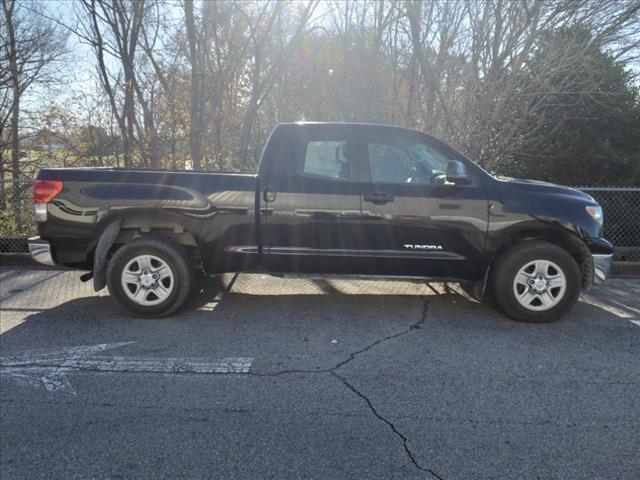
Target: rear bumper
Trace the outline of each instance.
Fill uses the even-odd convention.
[[[602,283],[610,276],[611,268],[613,261],[613,254],[592,254],[594,272],[593,277],[593,284],[598,284]]]
[[[34,261],[45,265],[52,266],[56,265],[53,258],[51,246],[49,242],[38,237],[32,237],[28,239],[29,252]]]

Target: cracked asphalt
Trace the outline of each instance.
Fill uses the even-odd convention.
[[[615,279],[585,295],[569,316],[555,324],[533,325],[514,323],[491,309],[464,297],[454,285],[336,280],[287,280],[260,275],[240,275],[229,294],[223,290],[232,278],[207,282],[186,310],[169,319],[141,320],[126,315],[103,291],[95,295],[76,272],[4,268],[0,272],[0,479],[234,478],[481,479],[487,478],[548,479],[639,479],[640,473],[640,279]],[[200,373],[188,370],[193,358],[216,365],[224,359],[243,359],[251,365],[246,373]],[[7,358],[29,358],[19,371],[7,365]],[[95,353],[69,354],[79,346]],[[148,371],[136,370],[143,363]]]

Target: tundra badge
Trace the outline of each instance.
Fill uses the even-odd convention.
[[[443,249],[442,245],[431,245],[411,244],[404,244],[405,249],[416,250],[443,250]]]

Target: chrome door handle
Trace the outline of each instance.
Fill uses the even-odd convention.
[[[375,192],[373,193],[369,193],[364,195],[364,200],[372,203],[376,205],[383,205],[392,202],[394,198],[392,195],[382,192]]]
[[[266,187],[263,192],[263,199],[267,204],[276,200],[277,194],[271,187]]]

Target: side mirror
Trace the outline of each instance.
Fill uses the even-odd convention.
[[[471,177],[467,170],[465,165],[461,162],[456,160],[452,160],[447,163],[446,181],[458,185],[467,185],[471,183]]]

